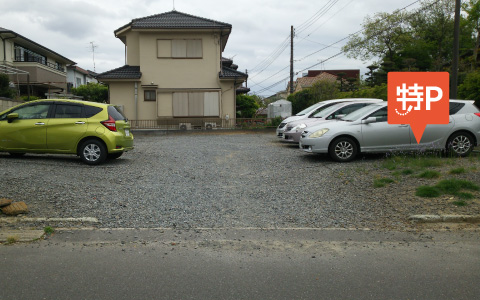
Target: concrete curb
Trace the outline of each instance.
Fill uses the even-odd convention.
[[[0,230],[0,243],[13,242],[28,242],[40,239],[42,238],[44,234],[44,230]]]
[[[413,215],[409,217],[409,220],[415,221],[421,223],[476,223],[480,222],[480,216],[464,215]]]

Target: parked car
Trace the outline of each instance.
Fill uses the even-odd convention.
[[[422,150],[447,150],[456,156],[467,156],[480,141],[480,112],[473,101],[455,100],[450,100],[450,120],[449,124],[436,125],[428,124],[418,145],[410,126],[405,124],[399,125],[388,124],[387,103],[372,104],[349,114],[340,120],[306,128],[302,134],[299,145],[300,148],[307,152],[320,153],[327,153],[336,161],[345,162],[353,160],[360,152],[383,152]]]
[[[308,118],[329,107],[338,103],[350,101],[361,101],[366,99],[358,98],[348,98],[346,99],[335,99],[322,101],[315,104],[305,109],[298,113],[294,116],[289,117],[283,120],[279,125],[276,130],[276,134],[278,138],[283,138],[283,134],[287,123],[303,119]],[[381,101],[380,99],[377,100]]]
[[[352,112],[370,104],[383,102],[383,100],[377,99],[365,99],[362,101],[346,102],[338,103],[325,109],[314,115],[308,118],[291,122],[290,122],[284,127],[286,128],[283,134],[284,140],[285,142],[294,143],[298,143],[300,139],[301,135],[305,128],[317,125],[321,123],[331,121],[343,117]]]
[[[92,102],[71,100],[58,100],[50,99],[33,101],[16,106],[0,113],[0,152],[8,152],[14,156],[21,156],[27,153],[41,153],[74,154],[78,155],[84,163],[92,165],[100,164],[107,159],[115,159],[119,157],[125,152],[133,149],[133,136],[130,130],[130,124],[119,108],[113,105]]]

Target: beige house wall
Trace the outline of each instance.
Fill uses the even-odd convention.
[[[127,65],[135,66],[139,66],[140,64],[139,48],[140,44],[139,39],[139,32],[131,32],[127,35],[126,39],[127,43],[126,42],[127,48]]]
[[[136,119],[135,112],[135,92],[134,94],[135,86],[135,82],[110,82],[109,85],[109,95],[110,103],[117,105],[123,106],[123,111],[125,115],[128,119]]]
[[[220,47],[218,37],[216,38],[210,33],[191,34],[185,33],[146,33],[142,32],[138,37],[139,46],[137,55],[134,51],[138,50],[133,47],[128,46],[128,58],[127,64],[132,65],[138,61],[141,67],[142,77],[142,84],[157,84],[159,89],[166,88],[219,88],[218,75],[220,68]],[[203,58],[157,58],[157,40],[172,40],[175,39],[202,39]],[[139,32],[133,32],[126,36],[135,35]],[[133,37],[126,40],[134,40]]]
[[[134,120],[153,120],[174,118],[173,93],[178,92],[188,93],[203,92],[209,93],[218,91],[219,107],[219,118],[225,118],[228,114],[228,118],[235,118],[236,93],[234,84],[234,80],[220,80],[219,75],[220,71],[221,49],[220,32],[204,31],[179,31],[139,30],[131,29],[122,34],[127,46],[126,64],[132,66],[140,66],[141,77],[137,84],[137,105],[135,109],[135,83],[131,81],[115,80],[108,82],[110,89],[110,100],[112,104],[122,105],[127,118]],[[172,40],[178,41],[201,40],[201,58],[171,58],[172,50],[164,47],[159,52],[159,46],[166,45]],[[144,101],[144,90],[156,91],[157,101]],[[195,48],[199,44],[195,42]]]

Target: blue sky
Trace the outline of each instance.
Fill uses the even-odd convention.
[[[173,4],[176,10],[186,13],[232,24],[233,28],[223,56],[233,59],[241,71],[249,70],[249,86],[254,93],[267,96],[286,88],[287,80],[283,79],[289,76],[290,47],[287,41],[290,33],[291,24],[297,29],[294,44],[295,72],[300,76],[303,69],[361,69],[363,74],[369,62],[365,62],[349,59],[341,55],[322,63],[326,59],[339,53],[344,41],[322,50],[326,46],[338,41],[359,30],[365,17],[378,12],[391,12],[415,2],[415,0],[399,0],[395,1],[375,0],[298,0],[294,1],[278,0],[255,0],[229,1],[211,0],[196,1],[190,0],[138,0],[134,1],[118,0],[62,0],[18,0],[12,1],[0,0],[0,26],[14,31],[61,54],[74,61],[82,68],[94,70],[91,42],[95,44],[95,61],[96,71],[100,73],[122,66],[124,62],[124,47],[122,42],[114,37],[113,31],[134,19],[173,10]],[[419,7],[418,2],[407,10]]]

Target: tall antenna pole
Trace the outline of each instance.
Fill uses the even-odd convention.
[[[175,0],[173,0],[173,11],[175,11]]]
[[[93,57],[94,72],[96,72],[95,59],[95,48],[99,47],[93,43],[95,42],[91,41],[90,43],[91,45],[91,49]]]
[[[293,71],[293,61],[294,63],[293,56],[293,44],[294,32],[294,28],[292,24],[291,29],[291,48],[290,65],[290,94],[293,94],[294,90],[293,83],[294,72]]]

